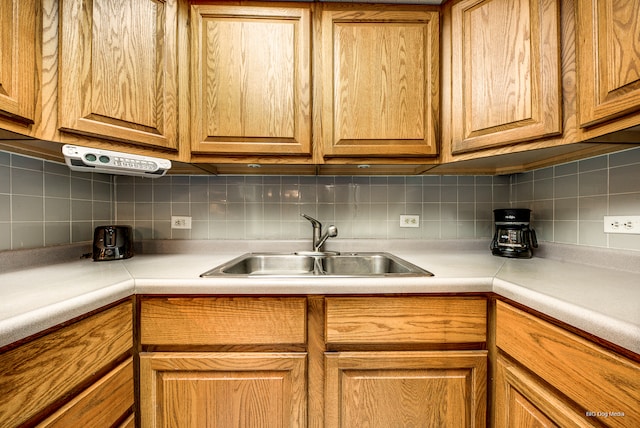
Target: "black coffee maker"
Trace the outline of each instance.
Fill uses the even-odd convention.
[[[517,258],[532,258],[532,248],[538,247],[535,231],[529,227],[531,209],[496,209],[494,212],[495,226],[496,230],[491,245],[492,254],[498,256]]]

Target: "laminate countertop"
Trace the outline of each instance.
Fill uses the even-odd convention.
[[[454,293],[493,292],[640,355],[640,271],[591,265],[573,260],[592,260],[597,249],[569,257],[560,256],[562,251],[553,253],[554,258],[510,259],[492,256],[485,243],[458,241],[406,241],[352,240],[334,244],[328,249],[346,252],[387,251],[433,273],[433,277],[406,277],[352,278],[326,276],[273,278],[257,277],[201,278],[200,274],[246,252],[280,251],[289,252],[305,249],[301,242],[235,241],[214,244],[210,241],[189,241],[147,244],[152,247],[128,260],[101,262],[82,259],[29,268],[24,268],[0,274],[0,347],[13,343],[86,313],[135,294],[262,295],[313,295],[396,293]],[[637,267],[638,255],[631,255],[626,264]]]

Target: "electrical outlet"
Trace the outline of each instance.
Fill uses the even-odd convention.
[[[607,233],[630,234],[640,234],[640,216],[604,216],[604,232]]]
[[[174,229],[191,229],[192,218],[189,216],[171,216],[171,228]]]
[[[400,227],[403,228],[419,228],[420,226],[419,215],[400,215]]]

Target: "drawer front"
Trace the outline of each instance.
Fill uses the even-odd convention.
[[[198,297],[196,298],[149,298],[141,301],[141,344],[146,345],[255,345],[278,344],[304,344],[306,340],[306,298],[255,298],[251,297],[221,298]]]
[[[454,343],[480,343],[486,341],[487,302],[481,298],[384,297],[332,297],[326,299],[326,343],[331,344],[409,344]]]
[[[117,306],[96,314],[0,355],[0,406],[0,426],[13,426],[23,424],[66,396],[88,381],[90,377],[101,371],[126,354],[133,347],[132,326],[132,303],[128,301]]]
[[[496,340],[497,346],[564,394],[588,412],[595,412],[594,416],[606,425],[623,427],[640,426],[640,365],[523,311],[499,301],[497,305],[497,319]]]
[[[134,403],[133,359],[131,358],[124,362],[42,423],[38,427],[71,427],[90,426],[103,427],[112,426],[121,419],[123,415],[131,409]]]

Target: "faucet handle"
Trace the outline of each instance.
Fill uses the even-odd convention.
[[[313,227],[317,227],[315,228],[321,227],[321,223],[317,220],[303,213],[300,215],[312,223]]]

